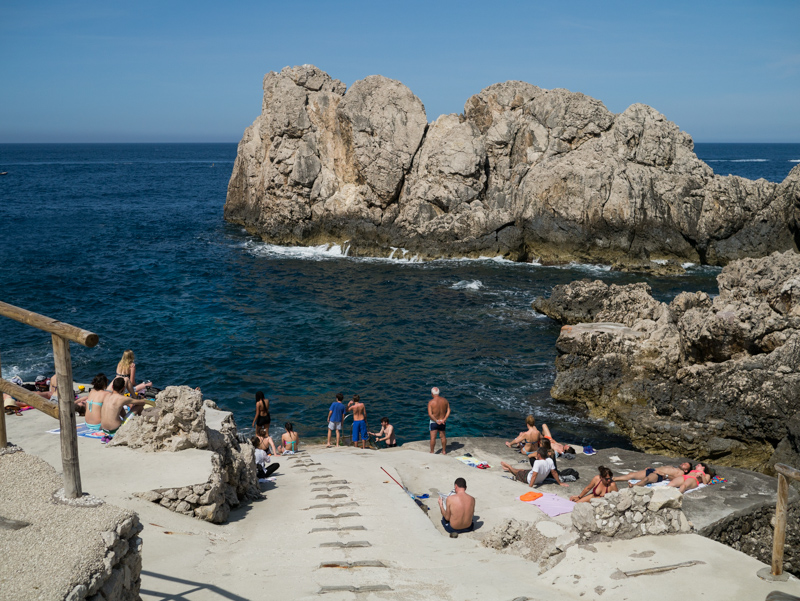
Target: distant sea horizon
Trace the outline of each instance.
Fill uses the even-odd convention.
[[[690,264],[686,275],[660,279],[613,272],[605,265],[542,266],[493,258],[420,262],[349,257],[339,246],[283,247],[268,244],[223,220],[223,207],[237,149],[237,143],[21,143],[0,145],[0,212],[4,230],[0,253],[1,300],[98,333],[101,342],[94,350],[72,344],[73,368],[76,381],[89,382],[99,371],[111,375],[125,348],[136,351],[137,379],[152,379],[156,386],[179,385],[200,386],[206,396],[233,413],[242,432],[250,432],[256,391],[263,390],[271,401],[272,433],[278,436],[285,421],[292,421],[302,436],[324,436],[328,406],[336,392],[362,395],[371,429],[386,415],[396,427],[400,443],[427,437],[426,403],[431,386],[438,386],[453,405],[449,436],[515,436],[529,413],[550,426],[557,440],[602,447],[631,445],[613,424],[592,418],[583,406],[555,401],[548,394],[555,377],[555,341],[561,326],[532,309],[531,302],[557,285],[588,277],[619,284],[646,280],[657,299],[667,302],[683,290],[716,293],[718,268]],[[800,160],[800,144],[697,144],[695,152],[717,172],[780,182]],[[0,319],[0,350],[3,377],[19,376],[26,380],[53,373],[53,356],[49,337],[8,319]]]

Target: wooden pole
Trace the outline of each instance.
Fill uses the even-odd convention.
[[[59,407],[60,434],[61,450],[64,484],[64,493],[66,498],[78,498],[82,496],[82,492],[78,454],[73,381],[69,341],[54,333],[52,336]]]
[[[82,329],[30,311],[0,301],[0,315],[13,319],[47,332],[78,343],[88,347],[93,347],[98,344],[99,338],[97,334]]]
[[[780,576],[783,572],[783,565],[785,534],[787,518],[788,490],[788,482],[785,475],[778,473],[778,485],[774,533],[771,573],[774,576]]]
[[[3,402],[3,410],[0,414],[0,449],[5,449],[8,441],[7,436],[5,418],[5,405]],[[0,391],[0,398],[1,400],[4,394]],[[1,361],[0,364],[0,373],[2,373],[1,368]]]
[[[29,405],[40,411],[45,413],[56,419],[59,419],[59,414],[58,405],[32,392],[0,378],[0,392],[8,394],[17,400]]]

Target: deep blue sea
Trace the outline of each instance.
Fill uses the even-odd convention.
[[[509,436],[521,430],[528,412],[551,425],[557,439],[600,446],[629,444],[610,425],[590,419],[580,407],[551,400],[548,393],[554,378],[555,341],[560,326],[531,309],[531,302],[557,284],[588,276],[625,284],[642,277],[609,272],[604,266],[545,267],[494,260],[432,261],[358,259],[342,256],[341,249],[281,248],[263,244],[222,219],[226,190],[236,152],[236,144],[0,145],[0,205],[0,299],[99,333],[100,345],[92,349],[71,344],[75,379],[88,382],[98,372],[112,373],[124,349],[131,348],[137,353],[137,379],[152,379],[156,386],[183,384],[202,387],[206,397],[233,411],[241,429],[248,430],[253,418],[254,392],[262,389],[270,399],[274,433],[289,419],[304,437],[323,435],[328,406],[336,392],[362,395],[371,426],[384,416],[391,417],[401,442],[427,437],[429,388],[437,385],[452,404],[449,435]],[[800,145],[697,144],[697,153],[718,172],[780,181],[800,159]],[[27,380],[54,372],[49,335],[0,317],[0,355],[3,378],[18,375]],[[715,269],[694,267],[686,276],[648,280],[658,298],[668,301],[682,290],[716,291]]]

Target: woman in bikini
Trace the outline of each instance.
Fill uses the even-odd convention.
[[[251,439],[251,444],[256,448],[272,454],[276,455],[278,454],[275,446],[272,437],[268,436],[261,436],[257,434]]]
[[[256,429],[256,435],[260,436],[264,436],[268,435],[269,427],[271,420],[269,409],[269,400],[265,399],[265,395],[262,391],[258,391],[255,395],[256,403],[256,411],[252,426]]]
[[[281,444],[277,449],[279,454],[283,454],[289,452],[295,452],[298,450],[299,442],[299,434],[293,430],[293,425],[290,421],[284,424],[286,431],[281,438]]]
[[[137,385],[135,377],[136,371],[135,358],[132,350],[126,350],[116,368],[116,377],[125,379],[125,388],[134,399],[138,393],[146,389],[147,387],[152,386],[152,382],[148,381]],[[110,384],[107,390],[111,390]]]
[[[577,503],[582,502],[588,502],[595,498],[603,498],[607,493],[618,491],[617,485],[613,480],[613,474],[611,470],[604,466],[598,467],[599,475],[595,476],[579,495],[570,497],[570,500]]]
[[[104,374],[100,373],[93,378],[92,385],[92,389],[86,398],[85,424],[90,431],[97,432],[101,431],[101,411],[104,400],[111,393],[106,390],[108,384],[108,380]]]
[[[566,453],[575,454],[575,450],[569,444],[557,443],[552,436],[547,424],[542,424],[542,434],[544,438],[549,440],[551,444],[551,448],[560,456]]]
[[[669,484],[670,487],[677,487],[681,493],[697,488],[701,484],[708,485],[716,474],[715,470],[704,463],[698,463],[694,468],[684,475],[674,478]]]

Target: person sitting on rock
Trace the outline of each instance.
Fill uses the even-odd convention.
[[[394,426],[391,425],[388,417],[381,418],[381,430],[376,433],[369,432],[368,435],[376,437],[376,444],[384,441],[386,448],[390,448],[397,447],[397,444],[395,435]]]
[[[278,453],[281,454],[293,453],[297,451],[299,446],[299,434],[293,430],[293,425],[291,422],[287,422],[284,427],[286,431],[281,438],[281,444],[277,449]]]
[[[438,501],[442,518],[442,524],[446,531],[450,533],[452,538],[459,533],[474,531],[474,520],[475,498],[466,493],[467,484],[464,478],[458,477],[454,483],[454,492],[448,496],[444,497],[440,496]]]
[[[676,466],[667,466],[649,467],[645,469],[614,477],[614,482],[628,481],[628,487],[634,486],[631,480],[638,480],[635,486],[645,486],[652,483],[656,483],[664,481],[671,481],[688,473],[692,467],[690,462],[684,462]]]
[[[571,445],[557,442],[552,436],[547,424],[542,424],[542,434],[544,438],[550,441],[551,447],[556,453],[558,457],[565,454],[575,454],[575,449]]]
[[[602,498],[609,492],[615,492],[619,489],[614,481],[612,471],[603,465],[598,468],[599,475],[595,476],[579,495],[571,496],[570,500],[577,503],[582,502],[588,502],[595,498]]]
[[[542,435],[535,425],[535,419],[533,415],[527,415],[526,420],[527,430],[520,433],[514,440],[505,442],[506,446],[513,448],[515,445],[519,445],[520,453],[530,456],[534,454],[539,445]]]
[[[548,477],[552,477],[556,482],[562,486],[569,486],[567,483],[561,482],[559,475],[552,460],[547,457],[547,450],[541,447],[537,451],[538,458],[534,463],[530,470],[520,469],[515,468],[504,462],[500,462],[503,469],[513,474],[516,479],[521,482],[526,483],[530,486],[543,484]]]
[[[108,439],[112,438],[123,423],[127,417],[124,413],[124,408],[127,404],[132,412],[141,411],[148,401],[142,399],[140,400],[127,397],[122,394],[126,387],[126,382],[124,378],[118,377],[112,381],[112,392],[103,399],[103,404],[101,410],[101,423],[102,429]]]
[[[88,430],[95,432],[101,431],[102,411],[104,401],[111,393],[106,390],[108,383],[106,376],[102,373],[98,373],[92,381],[92,389],[85,401],[85,405],[87,409],[85,415],[85,422]]]
[[[256,447],[254,454],[257,470],[257,476],[259,480],[269,478],[281,465],[277,463],[271,463],[271,459],[265,449]],[[270,443],[272,443],[272,439],[268,437]]]
[[[271,436],[261,436],[257,434],[251,439],[251,443],[257,450],[261,450],[265,452],[271,452],[271,454],[276,455],[278,454],[273,440]]]
[[[687,473],[673,479],[669,484],[670,487],[677,487],[681,493],[697,488],[701,484],[708,485],[716,474],[715,470],[704,463],[698,463],[694,468]]]

